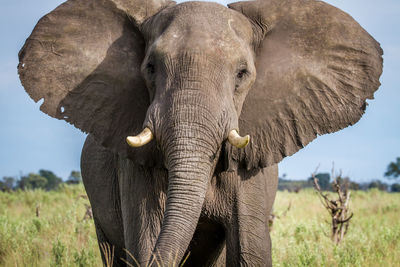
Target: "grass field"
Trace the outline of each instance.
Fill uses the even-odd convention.
[[[330,239],[329,215],[320,203],[316,194],[311,190],[304,190],[299,193],[278,192],[275,207],[275,213],[281,218],[276,218],[271,232],[273,247],[273,261],[276,266],[400,266],[400,194],[390,194],[374,190],[367,192],[352,192],[351,208],[354,212],[354,217],[351,222],[347,236],[342,244],[335,246]],[[0,266],[101,266],[101,261],[92,220],[83,220],[88,200],[81,197],[84,193],[83,186],[66,186],[57,191],[48,192],[40,191],[34,191],[6,193],[0,192]],[[292,206],[285,216],[281,216],[290,204]],[[36,217],[36,207],[39,207],[40,217]]]
[[[350,206],[354,213],[354,217],[351,221],[348,232],[342,244],[335,246],[330,239],[330,216],[319,201],[317,195],[311,189],[298,193],[278,192],[275,204],[275,212],[279,215],[281,211],[286,209],[291,201],[291,208],[285,217],[275,220],[271,235],[273,246],[273,261],[275,266],[400,266],[400,194],[391,194],[375,190],[367,192],[357,191],[352,192]]]

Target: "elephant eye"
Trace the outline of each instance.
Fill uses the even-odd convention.
[[[149,62],[146,66],[148,73],[153,74],[155,73],[155,66],[152,64],[150,63]]]
[[[247,72],[247,70],[245,69],[240,70],[237,74],[237,78],[239,79],[242,79],[245,75]]]

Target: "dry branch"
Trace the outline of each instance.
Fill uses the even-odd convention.
[[[334,172],[334,168],[332,168],[332,177],[334,177],[332,184],[334,192],[338,195],[338,199],[330,199],[329,195],[323,192],[320,187],[314,172],[312,175],[315,190],[316,190],[321,201],[321,202],[331,215],[332,233],[331,237],[335,244],[339,244],[343,239],[348,229],[350,221],[353,216],[353,212],[349,215],[349,204],[351,192],[348,189],[348,185],[342,183],[341,173],[335,177]]]
[[[35,214],[36,212],[36,217],[40,217],[40,205],[37,205],[36,207],[36,211]]]
[[[268,220],[270,231],[272,231],[272,229],[275,219],[280,219],[286,216],[288,212],[291,208],[292,202],[290,201],[288,206],[285,211],[282,212],[281,215],[279,215],[275,214],[273,210],[271,212],[269,216]]]
[[[87,204],[85,204],[86,210],[85,214],[82,220],[92,219],[93,218],[93,214],[91,206]]]

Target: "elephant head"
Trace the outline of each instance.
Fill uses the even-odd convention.
[[[281,159],[294,153],[320,135],[337,131],[357,122],[364,112],[367,100],[377,90],[382,69],[382,51],[378,43],[347,14],[323,2],[311,0],[274,0],[239,2],[225,7],[216,3],[198,2],[187,2],[180,4],[165,0],[69,0],[40,20],[20,52],[19,74],[23,85],[35,102],[44,99],[41,110],[53,117],[65,120],[85,132],[92,134],[99,143],[123,157],[128,157],[136,164],[150,166],[161,164],[168,170],[167,202],[161,231],[153,250],[162,262],[169,265],[171,254],[181,259],[195,230],[210,178],[214,172],[217,161],[223,162],[223,170],[262,168],[278,163]],[[247,147],[248,137],[240,137],[236,131],[252,136]]]

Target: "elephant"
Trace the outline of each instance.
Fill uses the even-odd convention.
[[[356,123],[365,112],[367,99],[373,99],[374,92],[379,88],[383,62],[381,46],[348,14],[324,2],[315,0],[262,0],[237,2],[226,6],[211,2],[184,2],[179,4],[168,0],[68,0],[40,20],[20,51],[18,68],[21,81],[26,91],[34,101],[43,100],[40,110],[52,117],[64,120],[88,134],[82,151],[81,166],[84,185],[92,207],[99,245],[106,243],[113,248],[112,266],[174,266],[184,262],[186,266],[271,266],[271,243],[268,225],[268,218],[276,195],[278,179],[278,164],[283,158],[294,154],[320,135],[332,133]],[[102,251],[103,263],[110,257]]]

